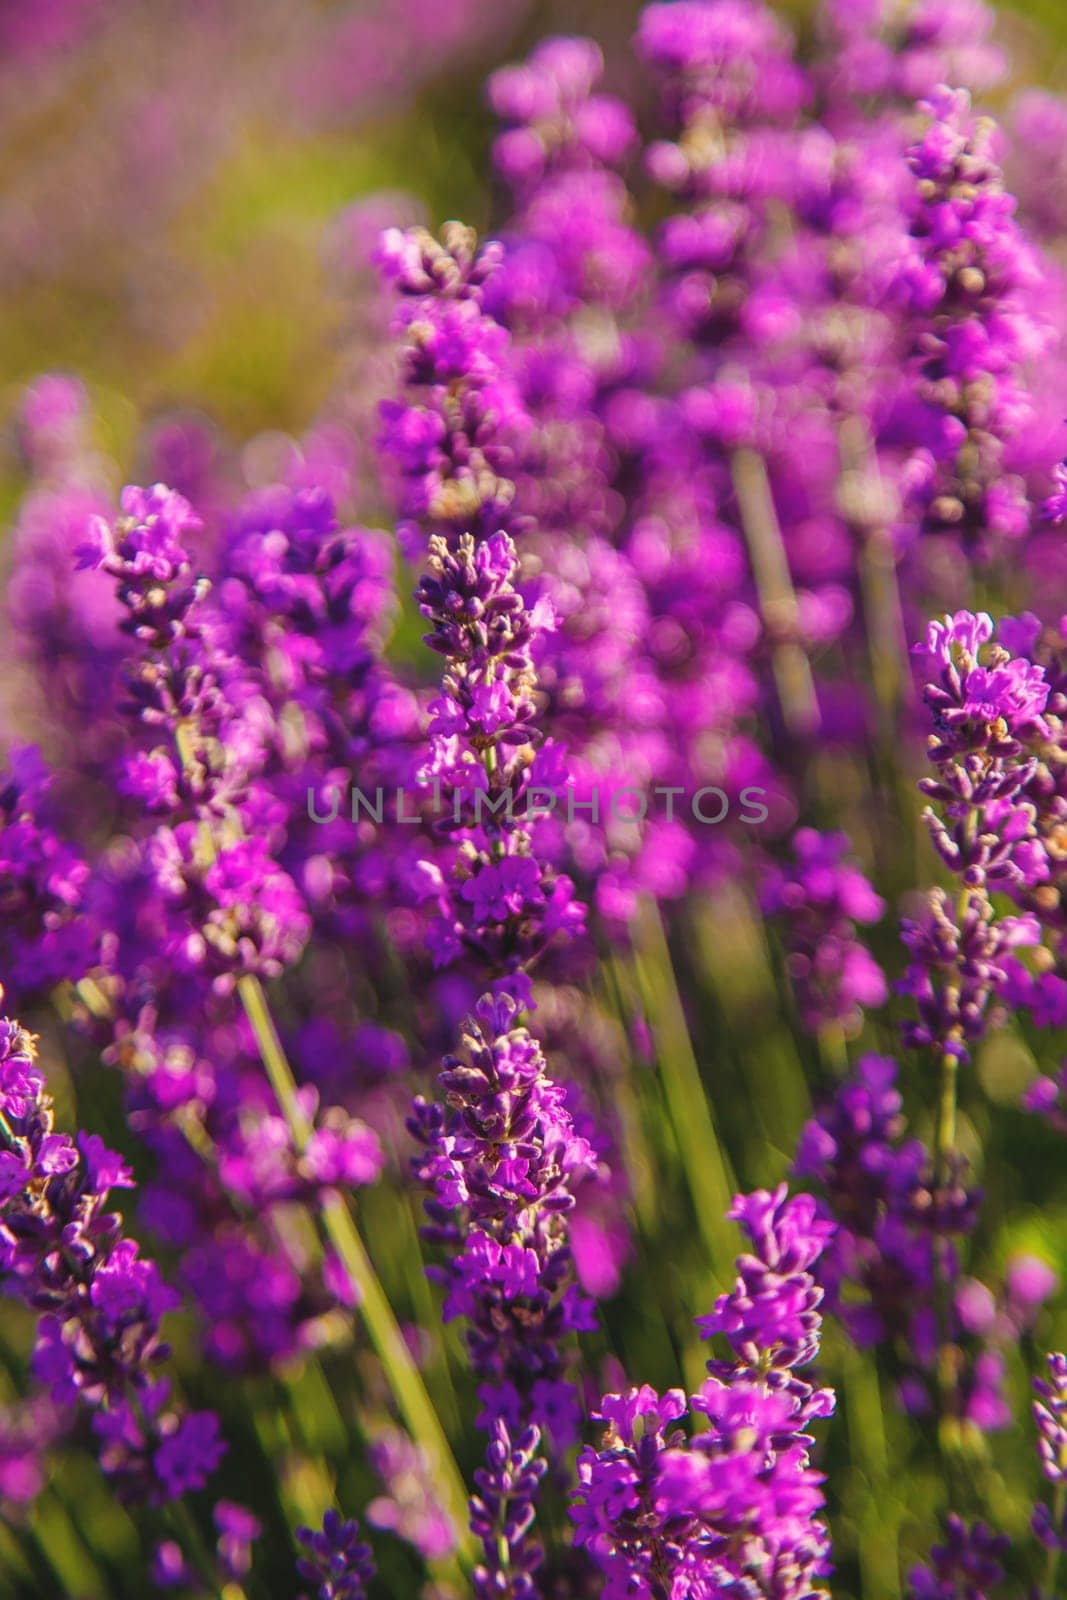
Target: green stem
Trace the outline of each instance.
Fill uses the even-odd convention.
[[[633,1060],[628,1048],[634,1019],[633,1008],[626,997],[632,989],[632,976],[618,950],[609,947],[604,953],[602,971],[609,1004],[619,1019],[627,1044],[623,1070],[611,1085],[610,1093],[619,1118],[619,1130],[624,1169],[629,1177],[635,1212],[646,1238],[655,1238],[660,1220],[660,1199],[655,1176],[655,1163],[647,1139],[646,1115],[634,1086]]]
[[[934,1186],[939,1189],[947,1177],[951,1159],[956,1147],[958,1073],[958,1061],[954,1054],[946,1052],[941,1058],[934,1156]]]
[[[938,1255],[937,1262],[936,1309],[938,1325],[938,1350],[936,1380],[939,1408],[939,1441],[942,1447],[951,1446],[950,1461],[961,1441],[958,1428],[952,1428],[947,1404],[955,1379],[952,1367],[952,1349],[949,1335],[951,1316],[951,1292],[944,1260],[947,1243],[939,1229],[935,1239]],[[959,1065],[957,1054],[946,1048],[941,1054],[934,1142],[933,1183],[935,1202],[950,1175],[953,1159],[956,1151]],[[969,889],[962,887],[957,897],[956,922],[961,928],[971,899]],[[972,812],[967,824],[968,831],[973,832],[976,815]]]
[[[954,1376],[949,1332],[950,1328],[951,1295],[944,1257],[946,1242],[939,1230],[935,1238],[937,1254],[935,1269],[937,1275],[935,1290],[938,1337],[936,1380],[939,1414],[938,1438],[942,1449],[949,1452],[950,1460],[954,1460],[959,1442],[958,1430],[950,1422],[949,1401],[954,1384]],[[947,1053],[941,1057],[941,1072],[935,1137],[933,1186],[936,1198],[947,1177],[956,1141],[958,1062],[954,1056]]]
[[[877,453],[865,422],[858,416],[847,416],[841,423],[839,435],[842,469],[838,493],[841,510],[853,528],[859,545],[858,565],[872,680],[880,716],[880,732],[891,749],[895,749],[901,704],[913,694],[907,638],[901,602],[897,560],[889,525],[895,510],[895,501],[881,476]]]
[[[648,898],[640,905],[634,927],[635,961],[639,985],[652,1029],[671,1121],[713,1278],[724,1287],[731,1281],[732,1264],[736,1255],[736,1232],[726,1218],[736,1186],[717,1135],[687,1025],[658,906]]]
[[[843,1079],[849,1071],[849,1059],[847,1042],[843,1027],[834,1019],[821,1024],[818,1033],[818,1044],[821,1057],[824,1064],[835,1079]]]
[[[783,716],[791,735],[809,738],[818,732],[820,716],[810,662],[797,639],[798,605],[764,460],[758,452],[746,447],[734,452],[732,473],[742,526],[764,622],[772,640],[772,665]]]
[[[405,1424],[426,1455],[432,1478],[455,1524],[463,1555],[470,1560],[472,1552],[467,1529],[468,1494],[441,1424],[344,1198],[335,1192],[321,1206],[324,1230],[356,1291],[360,1310],[370,1339],[383,1368]],[[312,1124],[301,1106],[293,1073],[275,1026],[259,979],[251,973],[238,978],[237,989],[257,1042],[267,1076],[300,1154],[312,1134]]]
[[[845,1352],[843,1377],[850,1448],[864,1483],[855,1509],[859,1535],[857,1552],[864,1600],[900,1600],[898,1520],[893,1493],[877,1363],[870,1352],[849,1348]]]

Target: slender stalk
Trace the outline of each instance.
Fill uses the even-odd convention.
[[[750,1110],[749,1123],[761,1138],[745,1137],[745,1186],[755,1181],[773,1186],[787,1174],[798,1129],[811,1114],[810,1092],[792,1031],[786,1024],[787,1002],[778,985],[767,942],[766,929],[749,894],[738,885],[722,885],[712,901],[704,901],[692,908],[693,936],[697,954],[722,1017],[725,1050],[744,1053],[744,1090]]]
[[[956,1145],[958,1070],[958,1062],[955,1056],[947,1052],[941,1057],[934,1155],[934,1177],[935,1187],[940,1187],[945,1180]]]
[[[634,1067],[632,1053],[628,1050],[624,1060],[624,1069],[611,1085],[611,1097],[618,1115],[624,1168],[629,1177],[635,1211],[647,1238],[655,1238],[660,1218],[659,1196],[655,1176],[655,1164],[649,1147],[642,1109],[634,1085]],[[628,1041],[633,1023],[633,1010],[626,997],[632,986],[624,959],[616,948],[608,948],[604,953],[602,969],[609,1005],[613,1007]]]
[[[732,458],[732,476],[763,620],[772,638],[772,666],[785,723],[792,735],[808,738],[817,733],[821,719],[808,655],[797,641],[798,608],[781,531],[763,457],[748,447],[737,450]]]
[[[839,1079],[845,1077],[849,1068],[849,1061],[846,1037],[841,1024],[833,1019],[820,1025],[818,1032],[818,1044],[821,1057],[833,1077]]]
[[[933,1184],[935,1199],[950,1175],[957,1144],[959,1062],[952,1050],[944,1049],[941,1054],[933,1156]],[[958,1427],[952,1427],[947,1404],[954,1382],[951,1341],[949,1337],[951,1296],[945,1261],[947,1242],[939,1229],[936,1235],[938,1282],[936,1288],[938,1332],[937,1389],[939,1404],[939,1438],[942,1446],[958,1447],[960,1440]],[[969,892],[966,886],[959,891],[956,910],[957,925],[962,926],[969,904]],[[976,817],[972,811],[967,827],[973,831]]]
[[[859,543],[859,572],[873,686],[880,714],[883,737],[896,741],[896,724],[902,702],[911,697],[912,687],[908,648],[897,571],[897,562],[888,525],[894,510],[893,501],[881,475],[877,456],[865,421],[856,415],[843,420],[839,435],[842,465],[839,501],[841,511],[856,532]]]
[[[468,1496],[445,1433],[343,1196],[334,1192],[322,1205],[323,1228],[356,1291],[367,1333],[383,1368],[406,1426],[425,1453],[434,1481],[454,1521],[464,1556],[472,1555],[466,1533]],[[269,1080],[299,1153],[305,1148],[313,1128],[300,1103],[294,1077],[259,980],[254,974],[243,974],[236,985],[251,1026]]]
[[[863,1600],[901,1600],[898,1541],[898,1518],[894,1502],[877,1363],[870,1352],[849,1348],[845,1352],[843,1374],[850,1450],[866,1483],[866,1491],[855,1508],[859,1534],[857,1553],[861,1574]]]
[[[939,1228],[935,1236],[937,1282],[935,1287],[938,1346],[936,1373],[936,1389],[938,1400],[938,1438],[942,1449],[948,1451],[950,1461],[954,1460],[960,1443],[959,1430],[950,1417],[949,1402],[954,1384],[952,1345],[949,1337],[951,1297],[945,1258],[947,1242]],[[940,1191],[948,1174],[956,1143],[958,1065],[954,1056],[946,1053],[942,1056],[934,1149],[934,1170],[933,1179],[935,1195]]]
[[[640,906],[634,926],[637,977],[652,1028],[670,1115],[712,1275],[724,1287],[730,1282],[737,1241],[731,1224],[725,1220],[737,1186],[717,1135],[687,1025],[658,906],[647,898]]]
[[[958,1058],[950,1049],[941,1052],[934,1149],[934,1188],[939,1188],[945,1181],[956,1149],[957,1133]],[[956,922],[958,927],[962,927],[970,905],[970,890],[965,886],[959,890],[956,903]],[[973,811],[967,823],[968,833],[973,833],[976,823]],[[959,1035],[957,1030],[954,1036],[958,1041]]]

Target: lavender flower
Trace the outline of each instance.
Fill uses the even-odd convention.
[[[661,1397],[647,1385],[624,1394],[605,1396],[592,1420],[605,1424],[600,1448],[585,1447],[578,1459],[578,1488],[570,1513],[575,1526],[575,1542],[587,1551],[607,1580],[606,1596],[611,1600],[631,1592],[651,1594],[650,1580],[662,1573],[667,1577],[689,1560],[685,1522],[679,1530],[681,1537],[673,1537],[672,1520],[657,1509],[656,1499],[660,1461],[669,1447],[684,1445],[685,1433],[673,1425],[687,1414],[686,1398],[681,1390],[671,1390]]]
[[[994,1533],[985,1523],[966,1524],[953,1512],[946,1520],[946,1543],[931,1550],[931,1567],[917,1566],[909,1573],[909,1600],[954,1600],[963,1595],[970,1600],[982,1600],[997,1590],[1005,1576],[1002,1559],[1010,1547],[1007,1537]]]
[[[569,879],[545,869],[520,818],[540,774],[535,749],[542,742],[534,726],[534,646],[553,621],[546,603],[527,609],[516,587],[517,554],[506,530],[514,486],[506,475],[513,458],[512,434],[521,429],[523,412],[504,360],[508,336],[480,307],[482,286],[497,264],[498,250],[488,247],[476,254],[471,234],[453,227],[440,245],[422,231],[385,238],[383,261],[405,297],[399,325],[407,331],[406,371],[420,401],[383,407],[385,447],[404,467],[401,511],[419,519],[429,536],[429,571],[417,589],[418,606],[433,628],[425,641],[447,661],[440,696],[430,705],[430,757],[419,775],[444,801],[458,850],[447,876],[433,861],[425,865],[426,893],[438,905],[438,924],[432,934],[435,959],[443,965],[465,950],[477,956],[493,980],[529,1001],[527,970],[558,936],[580,934],[584,920]],[[539,760],[552,773],[551,758],[543,748]],[[408,537],[415,538],[419,524],[408,521]]]
[[[351,1305],[352,1291],[329,1254],[319,1270],[295,1244],[283,1216],[294,1201],[319,1206],[331,1191],[373,1181],[382,1169],[382,1151],[370,1130],[341,1106],[324,1104],[310,1085],[294,1092],[310,1131],[300,1147],[253,1060],[259,1047],[233,1001],[244,979],[278,976],[297,962],[312,928],[303,897],[273,853],[289,842],[307,877],[308,837],[291,824],[304,813],[307,765],[292,788],[278,782],[284,729],[292,736],[301,715],[311,748],[344,760],[343,720],[373,663],[373,624],[382,603],[379,565],[364,571],[355,542],[336,534],[330,503],[308,497],[252,505],[230,540],[223,598],[213,603],[183,541],[195,520],[184,499],[159,487],[124,492],[125,514],[113,528],[99,523],[84,559],[102,564],[116,579],[133,645],[126,672],[147,738],[124,757],[124,785],[161,821],[118,860],[103,862],[94,883],[94,907],[109,928],[107,959],[115,1009],[110,1057],[130,1070],[132,1118],[160,1161],[146,1201],[153,1222],[183,1251],[183,1272],[210,1324],[206,1343],[227,1368],[276,1359],[320,1338],[317,1317],[331,1304]],[[333,626],[313,644],[299,635],[313,620]],[[284,527],[262,528],[272,509]]]
[[[834,1224],[818,1217],[810,1195],[787,1200],[785,1187],[736,1198],[731,1215],[741,1221],[753,1250],[738,1259],[738,1283],[698,1325],[705,1334],[726,1333],[737,1360],[708,1362],[710,1377],[690,1405],[707,1419],[707,1429],[688,1440],[677,1424],[688,1411],[683,1392],[673,1389],[661,1398],[650,1387],[605,1397],[596,1419],[607,1424],[601,1448],[587,1447],[578,1460],[579,1489],[571,1510],[577,1543],[588,1552],[606,1578],[605,1595],[688,1593],[707,1596],[744,1583],[760,1595],[806,1596],[827,1568],[828,1538],[816,1516],[823,1503],[820,1475],[809,1465],[807,1424],[833,1412],[833,1392],[815,1389],[796,1375],[818,1353],[821,1291],[810,1273],[834,1233]]]
[[[427,862],[424,876],[440,912],[433,953],[440,964],[473,953],[490,985],[464,1035],[469,1060],[448,1056],[441,1079],[449,1110],[416,1101],[409,1127],[426,1149],[415,1170],[430,1192],[428,1237],[449,1247],[445,1318],[464,1316],[483,1409],[478,1425],[522,1437],[510,1466],[522,1479],[527,1508],[514,1534],[488,1542],[478,1592],[526,1594],[540,1551],[526,1539],[539,1472],[530,1461],[543,1432],[560,1456],[576,1437],[579,1406],[565,1375],[565,1342],[569,1334],[593,1326],[591,1308],[574,1281],[564,1218],[573,1205],[568,1179],[593,1165],[589,1145],[575,1133],[562,1091],[549,1079],[539,1047],[525,1030],[514,1026],[518,1009],[532,1000],[529,970],[557,940],[582,933],[584,919],[568,878],[554,872],[515,808],[558,770],[554,752],[542,742],[535,723],[535,647],[555,619],[546,600],[527,607],[517,586],[518,558],[511,538],[514,450],[527,424],[506,360],[507,334],[482,308],[483,286],[499,263],[498,250],[474,251],[473,236],[450,227],[441,246],[421,232],[385,238],[384,262],[408,300],[400,316],[413,403],[384,407],[385,444],[402,466],[401,507],[429,533],[429,566],[415,597],[433,629],[425,641],[446,660],[441,696],[430,705],[430,759],[421,773],[451,801],[451,834],[460,842],[449,871]],[[505,1493],[501,1436],[494,1432],[471,1518],[475,1533],[485,1533],[486,1495]],[[404,530],[413,543],[414,520]]]
[[[547,1469],[547,1463],[537,1455],[541,1435],[536,1427],[525,1428],[513,1442],[505,1422],[496,1418],[486,1456],[486,1466],[477,1470],[475,1480],[478,1492],[471,1501],[471,1528],[483,1544],[487,1564],[474,1569],[472,1590],[477,1600],[491,1600],[506,1593],[510,1600],[535,1600],[537,1591],[534,1575],[543,1560],[540,1548],[526,1538],[535,1518],[534,1504],[539,1484]],[[502,1579],[509,1585],[505,1591],[501,1586]]]
[[[725,1333],[735,1353],[735,1365],[711,1363],[708,1369],[721,1377],[745,1372],[765,1379],[769,1373],[787,1373],[812,1361],[817,1353],[821,1321],[817,1309],[823,1297],[810,1272],[835,1234],[835,1224],[819,1215],[814,1199],[805,1193],[788,1200],[785,1184],[772,1193],[764,1191],[737,1197],[728,1216],[739,1221],[750,1242],[750,1252],[737,1261],[739,1275],[734,1289],[719,1298],[712,1313],[696,1321],[703,1336]]]
[[[1019,797],[1003,812],[1005,839],[1018,838],[1012,846],[1012,860],[1018,851],[1020,871],[1013,872],[1007,890],[1020,909],[1038,922],[1046,949],[1037,951],[1026,966],[1020,958],[1006,957],[1008,979],[1003,991],[1005,1003],[1030,1009],[1038,1027],[1058,1026],[1067,1015],[1067,983],[1064,978],[1067,925],[1063,902],[1064,879],[1060,861],[1060,831],[1067,808],[1060,755],[1064,745],[1065,686],[1062,629],[1043,629],[1037,617],[1028,614],[1016,619],[1005,619],[999,626],[1013,652],[1032,674],[1032,682],[1048,690],[1039,718],[1016,734],[1024,747],[1017,763],[1024,781]]]
[[[913,1414],[929,1412],[936,1388],[942,1408],[960,1426],[987,1432],[1007,1427],[1012,1415],[1004,1393],[1005,1353],[1034,1325],[1039,1308],[1055,1287],[1055,1275],[1022,1257],[1011,1263],[998,1293],[964,1274],[959,1245],[976,1227],[980,1195],[966,1184],[966,1164],[956,1152],[949,1151],[937,1180],[931,1155],[920,1140],[907,1137],[895,1062],[890,1058],[866,1055],[800,1135],[794,1168],[797,1177],[819,1183],[837,1229],[815,1269],[828,1306],[860,1348],[876,1346],[893,1352],[900,1402]]]
[[[104,1209],[111,1188],[134,1186],[128,1168],[93,1135],[79,1137],[79,1147],[53,1129],[53,1113],[31,1037],[15,1023],[3,1018],[0,1029],[0,1273],[6,1292],[17,1295],[39,1314],[32,1370],[58,1405],[87,1407],[103,1465],[125,1495],[165,1503],[203,1485],[225,1452],[213,1412],[184,1413],[172,1405],[170,1383],[156,1371],[169,1353],[160,1333],[160,1318],[178,1303],[154,1263],[141,1257],[136,1243],[123,1237],[121,1217]]]
[[[768,874],[761,899],[764,911],[780,917],[785,926],[788,974],[793,983],[802,1025],[811,1033],[832,1022],[842,1025],[848,1033],[856,1031],[862,1019],[862,1006],[880,1006],[888,992],[882,970],[855,936],[855,923],[871,924],[884,914],[884,904],[859,869],[843,860],[849,844],[845,834],[821,835],[813,829],[798,829],[793,842],[796,866],[776,869]]]
[[[939,855],[961,881],[955,912],[943,891],[932,891],[924,917],[903,923],[903,936],[913,960],[900,987],[917,1001],[920,1021],[907,1029],[909,1043],[932,1046],[939,1054],[967,1060],[971,1043],[987,1031],[990,1002],[1007,978],[1003,960],[1013,949],[1040,942],[1035,917],[997,917],[989,897],[991,889],[1027,887],[1041,882],[1049,873],[1035,824],[1036,812],[1026,793],[1037,767],[1025,748],[1026,741],[1048,734],[1042,715],[1049,695],[1044,670],[995,642],[993,621],[986,615],[961,612],[930,625],[922,655],[929,677],[923,694],[935,722],[927,750],[938,775],[919,784],[940,810],[928,807],[923,816]]]
[[[370,1547],[360,1539],[359,1526],[355,1520],[344,1522],[336,1511],[330,1509],[325,1513],[321,1532],[305,1527],[297,1528],[296,1537],[307,1553],[297,1561],[297,1571],[302,1580],[315,1585],[314,1600],[365,1600],[368,1585],[374,1577],[375,1568]]]
[[[404,377],[413,390],[411,401],[383,402],[381,447],[399,468],[399,504],[403,520],[398,532],[412,555],[420,553],[425,534],[442,536],[448,545],[467,534],[477,542],[499,531],[510,531],[509,508],[514,495],[510,475],[516,441],[526,424],[521,401],[506,366],[507,333],[480,309],[484,284],[500,263],[500,246],[490,244],[478,251],[472,231],[452,223],[439,243],[423,229],[386,232],[381,246],[381,270],[402,296],[397,329],[405,336]]]
[[[263,747],[250,812],[269,833],[272,856],[300,888],[318,936],[359,943],[372,958],[374,940],[370,903],[413,900],[410,882],[416,846],[407,829],[371,819],[376,797],[415,787],[417,699],[386,666],[381,654],[395,608],[392,554],[383,535],[359,527],[340,527],[331,498],[320,489],[293,490],[282,486],[250,496],[227,525],[211,610],[231,657],[240,662],[244,695]],[[353,820],[351,791],[356,780],[370,807]]]
[[[549,1078],[537,1040],[517,1024],[514,1001],[486,996],[464,1034],[465,1057],[447,1057],[441,1080],[449,1109],[416,1100],[410,1127],[427,1152],[416,1160],[416,1174],[429,1190],[427,1237],[448,1246],[451,1259],[444,1270],[446,1318],[464,1317],[469,1321],[468,1344],[483,1407],[483,1427],[499,1416],[514,1430],[533,1422],[562,1453],[575,1438],[578,1424],[578,1398],[566,1379],[565,1338],[593,1326],[592,1307],[573,1281],[565,1219],[574,1203],[568,1185],[590,1162],[589,1145],[575,1133],[562,1089]]]
[[[1048,1356],[1049,1379],[1034,1379],[1034,1388],[1042,1398],[1033,1405],[1034,1419],[1040,1432],[1039,1451],[1043,1471],[1051,1483],[1057,1484],[1067,1481],[1067,1427],[1063,1424],[1067,1413],[1067,1359],[1061,1353]]]
[[[915,346],[916,390],[927,415],[926,451],[929,464],[921,490],[923,532],[952,531],[983,553],[994,539],[1019,539],[1029,530],[1030,512],[1024,481],[1003,471],[1006,445],[1025,427],[1033,409],[1023,376],[1024,364],[1044,336],[1032,303],[1040,272],[1034,253],[1012,217],[1014,206],[993,156],[993,126],[972,120],[968,93],[940,87],[924,108],[932,119],[924,136],[907,153],[916,181],[917,202],[912,229],[918,252],[910,290],[918,316]]]
[[[37,749],[29,747],[12,751],[0,791],[0,950],[15,994],[27,999],[38,996],[64,979],[75,982],[92,966],[96,952],[92,923],[85,914],[84,899],[90,869],[80,854],[59,832],[53,820],[49,792],[54,782]]]

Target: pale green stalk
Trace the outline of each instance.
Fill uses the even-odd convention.
[[[471,1545],[467,1527],[468,1495],[437,1414],[343,1196],[333,1191],[321,1206],[324,1230],[356,1292],[360,1313],[406,1426],[423,1451],[436,1489],[454,1522],[464,1555],[470,1558]],[[304,1150],[314,1129],[299,1101],[296,1083],[258,977],[244,973],[237,981],[238,992],[252,1028],[267,1076],[291,1132],[298,1154]]]
[[[646,898],[640,905],[633,927],[635,967],[642,998],[652,1029],[662,1079],[675,1136],[713,1278],[724,1288],[730,1281],[737,1250],[736,1231],[726,1218],[737,1186],[716,1132],[688,1028],[657,903]]]
[[[899,1521],[894,1506],[878,1369],[872,1353],[849,1347],[844,1362],[845,1407],[851,1453],[866,1481],[867,1491],[855,1512],[858,1526],[857,1554],[861,1571],[863,1600],[901,1600],[898,1541]]]
[[[896,742],[896,728],[902,701],[909,695],[912,681],[895,554],[889,526],[894,508],[891,494],[882,478],[877,457],[866,423],[859,416],[845,418],[839,431],[842,470],[838,493],[838,505],[860,540],[858,563],[873,686],[884,738]]]
[[[771,641],[772,667],[785,723],[793,736],[810,737],[818,732],[820,716],[810,662],[797,639],[798,605],[764,460],[756,450],[746,447],[736,450],[732,459],[732,475],[744,534],[763,619]]]
[[[775,1184],[785,1176],[796,1135],[811,1111],[807,1082],[792,1033],[783,1021],[783,1008],[767,945],[765,925],[757,916],[752,901],[738,885],[723,885],[712,902],[702,902],[692,909],[696,948],[730,1033],[744,1051],[746,1088],[758,1123],[766,1137],[755,1169],[752,1148],[746,1151],[746,1179]]]

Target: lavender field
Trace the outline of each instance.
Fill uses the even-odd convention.
[[[1067,26],[1055,5],[995,13],[977,0],[659,0],[644,7],[477,0],[0,0],[0,1600],[1065,1600],[1067,1535],[1067,99]]]

